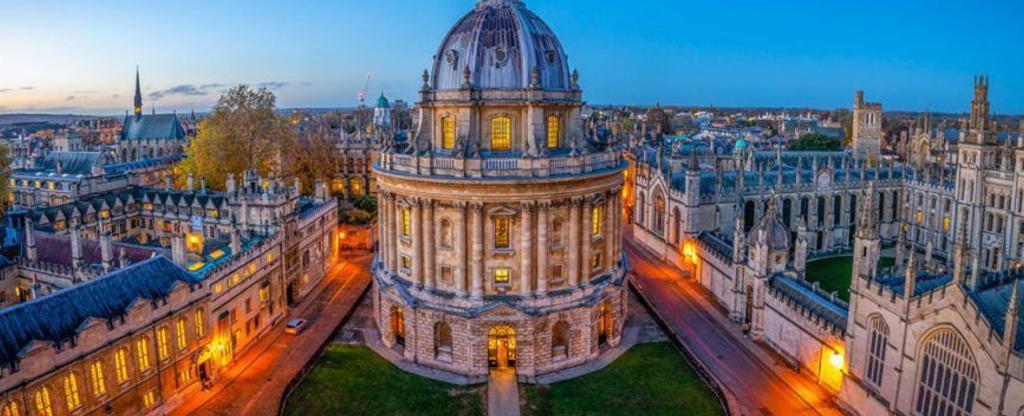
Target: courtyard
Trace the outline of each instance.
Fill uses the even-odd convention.
[[[808,262],[806,266],[806,277],[809,282],[818,282],[823,290],[829,292],[836,291],[838,297],[844,301],[849,302],[849,293],[851,282],[853,257],[849,255],[821,259]],[[890,257],[883,257],[879,260],[878,267],[879,270],[893,266],[895,262],[894,258]]]
[[[522,414],[526,416],[622,414],[665,415],[688,415],[701,416],[722,415],[723,411],[715,395],[671,342],[657,342],[636,345],[603,370],[576,378],[548,385],[521,384]]]
[[[460,387],[422,377],[400,370],[366,347],[334,344],[326,349],[316,364],[288,398],[284,408],[284,415],[373,415],[472,416],[485,414],[484,401],[485,385]]]

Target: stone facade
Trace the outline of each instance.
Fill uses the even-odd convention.
[[[855,157],[862,160],[868,160],[873,163],[879,159],[882,137],[882,104],[865,102],[863,91],[857,91],[853,111],[852,138],[852,146]]]
[[[379,197],[381,243],[375,268],[374,297],[377,322],[385,346],[403,348],[406,360],[466,376],[483,377],[494,367],[513,367],[524,379],[577,365],[596,357],[604,344],[618,345],[625,316],[624,262],[621,252],[621,206],[622,172],[627,164],[615,146],[589,139],[580,128],[581,95],[576,78],[564,70],[565,56],[549,28],[519,2],[510,0],[483,0],[462,22],[482,20],[490,22],[471,30],[491,31],[514,30],[529,32],[496,40],[494,34],[464,37],[479,42],[500,61],[494,65],[461,65],[462,45],[451,37],[467,35],[459,29],[446,38],[436,59],[434,81],[425,73],[420,105],[420,125],[406,144],[386,140],[374,167]],[[496,78],[507,76],[513,60],[534,58],[507,52],[545,48],[547,62],[529,61],[530,66],[552,66],[520,75],[530,77],[528,88],[511,87]],[[466,74],[460,88],[452,89],[437,79],[453,65]],[[542,45],[538,39],[554,40]]]

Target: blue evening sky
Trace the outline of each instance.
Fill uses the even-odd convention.
[[[810,106],[824,109],[850,105],[856,89],[864,89],[868,101],[882,101],[887,109],[967,111],[973,74],[986,72],[991,78],[993,111],[1001,114],[1024,113],[1024,2],[1017,0],[979,1],[829,1],[527,0],[527,5],[555,30],[579,74],[587,102],[598,104],[667,104],[733,106]],[[141,67],[146,106],[162,111],[207,110],[225,86],[246,83],[273,86],[282,107],[352,106],[368,72],[373,74],[368,93],[373,99],[383,90],[389,97],[415,101],[421,75],[449,27],[475,4],[475,0],[193,1],[100,1],[0,0],[0,113],[24,111],[119,114],[130,106],[135,65]]]

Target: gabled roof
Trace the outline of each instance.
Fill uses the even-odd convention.
[[[180,122],[175,114],[153,114],[151,115],[142,115],[138,117],[131,115],[126,116],[123,126],[121,140],[186,140],[186,134]]]
[[[91,319],[111,320],[126,314],[130,307],[140,300],[153,300],[166,297],[178,283],[197,284],[199,280],[164,257],[157,257],[31,301],[0,310],[0,365],[8,366],[18,361],[22,353],[35,341],[60,342],[76,336],[84,324]]]

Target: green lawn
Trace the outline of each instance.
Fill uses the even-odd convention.
[[[809,282],[819,282],[822,289],[828,292],[837,291],[839,299],[849,302],[849,290],[851,282],[852,272],[852,256],[840,256],[814,261],[808,262],[806,269],[806,277]],[[890,267],[894,265],[895,261],[893,257],[882,257],[879,261],[878,265],[879,269]]]
[[[577,378],[553,384],[549,386],[521,385],[521,393],[527,401],[522,410],[523,416],[615,415],[688,415],[692,416],[723,415],[723,410],[713,393],[686,361],[674,345],[668,342],[635,345],[629,351],[603,370]]]
[[[415,415],[419,416],[484,415],[486,411],[483,405],[486,386],[460,387],[422,377],[400,370],[365,347],[331,345],[324,353],[289,398],[285,406],[285,415]]]

